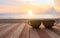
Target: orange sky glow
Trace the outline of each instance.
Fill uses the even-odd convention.
[[[8,4],[0,4],[0,13],[27,13],[28,10],[32,10],[34,13],[44,13],[45,11],[49,10],[51,7],[54,7],[56,11],[60,12],[60,6],[54,3],[54,4],[52,3],[51,4],[49,3],[50,5],[46,5],[46,4],[40,4],[40,3],[32,3],[30,4],[30,3],[29,4],[25,2],[23,3],[23,2],[20,5],[8,5]],[[17,0],[16,0],[17,1]],[[19,1],[19,0],[18,1]],[[26,0],[27,1],[27,0]],[[47,1],[46,2],[47,2]],[[43,2],[42,3],[43,3]],[[53,5],[52,5],[53,4]]]

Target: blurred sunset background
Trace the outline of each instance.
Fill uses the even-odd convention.
[[[53,7],[57,12],[60,12],[60,0],[0,0],[0,13],[18,13],[16,14],[20,13],[24,13],[23,14],[27,13],[28,10],[32,10],[34,13],[44,13],[44,12],[49,10]]]
[[[46,16],[43,15],[46,14],[50,14],[48,13],[53,14],[59,14],[60,15],[60,0],[0,0],[0,15],[1,19],[3,16],[4,18],[9,17],[9,18],[12,17],[15,15],[15,17],[17,17],[22,15],[23,14],[27,14],[30,15],[29,19],[31,16],[33,14],[44,14],[40,16],[41,17],[42,16],[43,18],[43,16],[46,17]],[[51,16],[47,15],[47,18],[49,17],[53,17],[53,16],[49,15]],[[60,17],[60,16],[59,16],[55,15],[54,17],[59,17]],[[23,19],[26,15],[25,16],[23,15]],[[40,15],[36,16],[39,18],[38,16]],[[9,16],[10,14],[10,17]],[[17,15],[18,16],[16,16],[16,15]],[[5,16],[7,17],[4,17]]]

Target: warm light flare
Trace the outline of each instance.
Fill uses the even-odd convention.
[[[33,15],[33,11],[32,10],[28,10],[27,16],[28,15],[27,17],[30,19],[32,19]]]
[[[29,16],[32,16],[33,14],[32,10],[29,10],[28,13]]]

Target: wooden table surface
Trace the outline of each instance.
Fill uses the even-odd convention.
[[[0,38],[60,38],[60,26],[53,26],[53,29],[47,29],[43,27],[39,28],[40,29],[35,29],[30,26],[29,24],[25,23],[0,23]]]

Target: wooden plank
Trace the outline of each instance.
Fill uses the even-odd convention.
[[[30,38],[40,38],[40,37],[36,30],[32,28],[30,30]]]
[[[0,24],[0,28],[7,26],[5,25],[10,25],[10,22],[9,24],[7,23],[3,24]]]
[[[40,37],[41,38],[51,38],[44,30],[46,29],[43,28],[41,29],[37,29],[38,33]]]
[[[20,25],[18,22],[18,26],[17,24],[14,28],[12,28],[11,32],[4,38],[9,38],[17,29]]]
[[[29,38],[29,26],[30,25],[26,24],[19,38]]]
[[[60,27],[58,26],[53,26],[53,29],[49,29],[54,32],[58,35],[60,36]]]
[[[22,23],[17,29],[9,38],[19,38],[20,35],[25,26],[25,23]]]
[[[0,32],[7,29],[7,28],[11,27],[12,24],[6,24],[1,26],[0,27]]]
[[[0,38],[5,38],[11,31],[11,30],[17,26],[17,24],[13,25],[15,24],[12,25],[8,28],[6,30],[0,31]]]
[[[27,24],[26,25],[26,38],[29,38],[29,31],[30,27],[29,26],[31,25]]]
[[[55,33],[52,31],[48,29],[46,29],[46,31],[51,37],[52,38],[60,38],[60,36]]]

